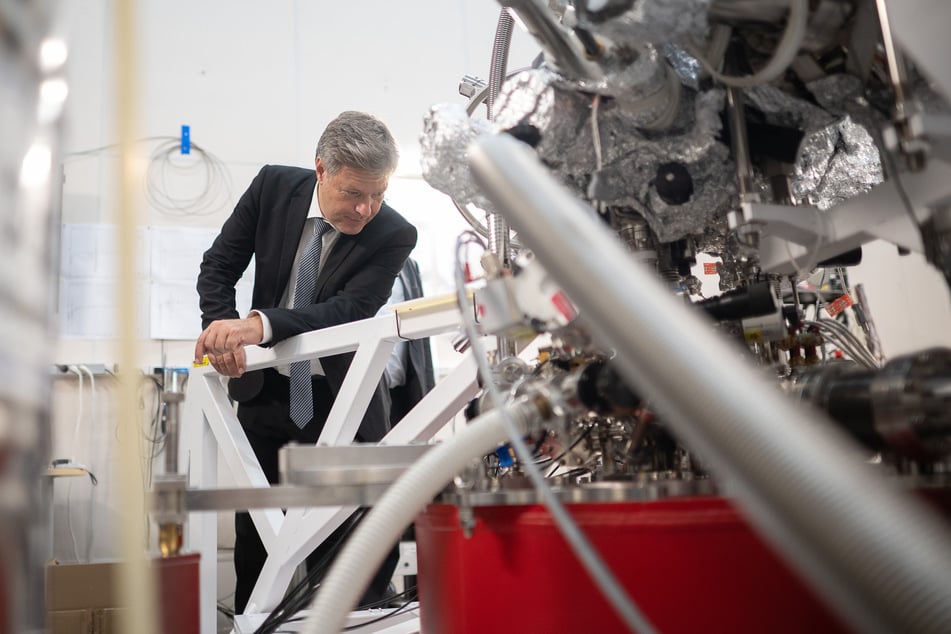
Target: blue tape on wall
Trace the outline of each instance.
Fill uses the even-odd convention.
[[[190,154],[190,126],[186,125],[181,125],[181,154]]]

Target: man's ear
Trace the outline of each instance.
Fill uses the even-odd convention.
[[[322,161],[318,155],[315,160],[315,170],[317,177],[318,183],[321,184],[326,173],[326,168]]]

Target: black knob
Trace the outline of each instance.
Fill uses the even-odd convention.
[[[680,205],[686,203],[691,197],[694,191],[692,178],[684,165],[676,162],[670,162],[659,165],[655,179],[655,186],[659,195],[664,202],[673,205]]]

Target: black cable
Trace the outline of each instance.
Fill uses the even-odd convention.
[[[309,568],[305,577],[286,593],[284,598],[265,619],[254,634],[273,634],[282,625],[291,621],[295,614],[309,606],[319,587],[319,583],[330,565],[334,557],[367,512],[367,508],[360,508],[345,521],[349,522],[344,531],[336,541],[313,567]]]
[[[560,460],[579,444],[582,441],[589,436],[593,428],[593,425],[585,428],[585,430],[565,449],[557,456],[551,459],[556,463]],[[561,465],[557,463],[554,468],[545,477],[551,477]]]

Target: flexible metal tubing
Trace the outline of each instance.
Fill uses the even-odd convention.
[[[483,138],[468,148],[470,167],[485,193],[518,231],[524,243],[580,309],[582,322],[596,339],[616,350],[618,370],[643,394],[649,395],[675,434],[703,458],[721,485],[774,547],[857,632],[951,632],[951,536],[944,521],[861,459],[858,448],[817,411],[793,403],[714,332],[701,316],[685,309],[652,274],[626,252],[617,237],[596,220],[589,206],[577,199],[548,173],[528,146],[505,134]]]
[[[487,118],[491,121],[494,117],[494,102],[507,75],[508,54],[511,42],[514,20],[507,8],[502,7],[500,11],[492,51],[488,88],[486,99]],[[509,228],[505,218],[498,214],[492,214],[489,220],[489,236],[490,250],[497,255],[504,264],[509,262]],[[505,344],[500,343],[500,347]]]
[[[486,98],[487,118],[492,121],[494,114],[494,106],[495,100],[498,95],[502,84],[506,78],[508,58],[514,25],[514,20],[508,10],[503,7],[500,11],[494,40],[490,65],[488,91]]]
[[[363,590],[396,541],[420,510],[434,498],[469,462],[493,450],[507,438],[505,413],[524,434],[529,424],[540,416],[536,403],[524,397],[503,410],[492,410],[476,418],[450,439],[435,446],[407,470],[386,492],[361,523],[336,559],[310,607],[310,612],[301,631],[312,634],[335,634],[341,631],[352,607],[356,605]]]

